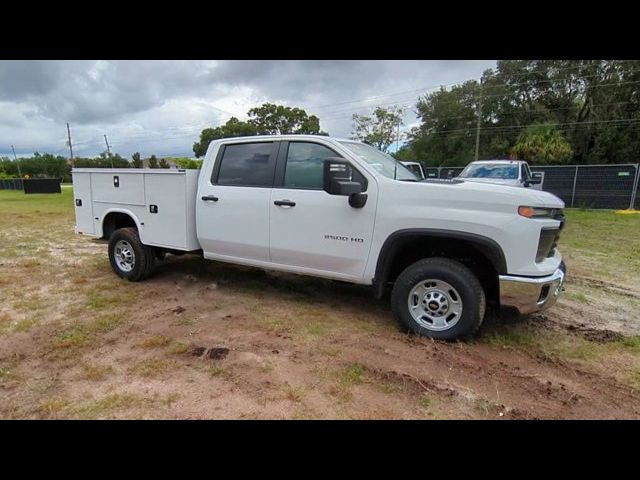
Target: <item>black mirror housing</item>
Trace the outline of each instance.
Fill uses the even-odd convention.
[[[323,189],[328,193],[332,195],[351,196],[362,192],[362,185],[358,182],[352,181],[352,168],[348,162],[340,158],[329,158],[324,160],[323,167]]]

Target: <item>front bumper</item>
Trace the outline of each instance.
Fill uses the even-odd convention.
[[[499,275],[500,300],[501,306],[515,307],[522,314],[527,314],[541,311],[555,304],[560,294],[564,289],[564,281],[566,272],[566,268],[563,261],[558,269],[551,275],[543,277],[528,277],[505,275]]]

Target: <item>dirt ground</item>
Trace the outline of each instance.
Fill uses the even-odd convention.
[[[522,318],[488,318],[477,339],[464,343],[442,343],[402,333],[394,321],[386,300],[376,301],[367,287],[210,262],[191,256],[169,256],[146,282],[132,283],[118,279],[109,266],[105,244],[75,234],[71,191],[56,197],[0,192],[0,418],[242,418],[433,419],[640,418],[640,292],[638,267],[640,215],[614,217],[614,212],[569,212],[569,226],[561,243],[569,268],[567,291],[556,307],[546,313]],[[607,222],[623,222],[627,240],[611,265],[612,234]],[[602,237],[587,243],[584,235],[602,230]]]

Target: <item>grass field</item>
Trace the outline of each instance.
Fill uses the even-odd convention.
[[[640,215],[618,215],[608,211],[567,211],[568,221],[560,243],[569,268],[567,291],[553,310],[522,319],[489,319],[475,341],[446,344],[403,334],[393,321],[386,301],[375,301],[367,288],[210,262],[194,257],[169,257],[148,281],[133,284],[119,279],[110,269],[104,244],[74,234],[72,189],[64,187],[61,195],[25,195],[21,192],[0,191],[0,418],[640,418]]]

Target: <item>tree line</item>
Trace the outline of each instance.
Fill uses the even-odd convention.
[[[474,159],[477,139],[480,159],[505,158],[518,158],[537,164],[564,164],[637,163],[640,149],[640,61],[618,60],[535,60],[525,61],[510,60],[497,62],[496,68],[485,71],[480,80],[472,80],[422,96],[415,106],[420,124],[409,132],[406,144],[397,154],[402,160],[418,160],[430,166],[463,165]]]
[[[40,178],[44,177],[51,178],[62,178],[63,183],[71,181],[71,168],[143,168],[145,163],[138,152],[133,154],[130,161],[117,153],[112,154],[102,153],[96,158],[74,157],[73,162],[63,156],[46,153],[41,154],[37,152],[31,157],[21,157],[17,162],[7,157],[0,158],[0,179],[7,178]],[[158,158],[153,154],[146,160],[147,168],[170,168],[174,165],[179,168],[200,168],[202,162],[186,157],[172,157]]]

